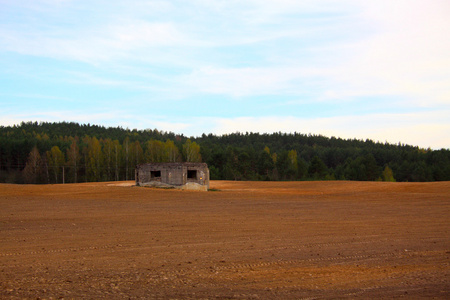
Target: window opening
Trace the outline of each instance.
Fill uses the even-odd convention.
[[[150,171],[151,178],[160,178],[161,176],[161,171],[159,170],[157,171]]]
[[[188,170],[187,174],[187,178],[190,179],[195,179],[196,181],[197,177],[197,170]]]

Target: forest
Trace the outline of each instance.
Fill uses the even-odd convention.
[[[450,181],[450,149],[435,150],[402,144],[394,144],[375,142],[371,140],[345,139],[308,134],[279,132],[270,134],[250,133],[234,133],[220,136],[211,134],[192,137],[151,129],[142,130],[106,127],[96,125],[67,122],[52,123],[46,122],[24,122],[13,126],[0,126],[0,183],[22,183],[42,184],[134,180],[135,165],[150,162],[207,162],[212,180],[344,180],[369,181]]]

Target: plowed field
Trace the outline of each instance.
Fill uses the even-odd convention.
[[[430,297],[450,299],[450,182],[432,183],[331,182],[240,182],[212,181],[210,192],[198,192],[134,187],[132,182],[53,185],[0,185],[0,298],[78,298],[215,299],[293,299]]]

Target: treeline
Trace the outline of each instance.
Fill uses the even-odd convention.
[[[135,166],[145,162],[178,162],[182,161],[201,162],[200,148],[198,144],[186,138],[169,133],[152,130],[138,131],[87,125],[80,125],[76,123],[34,123],[28,122],[18,126],[6,127],[0,127],[0,182],[19,183],[74,183],[78,182],[130,180],[134,179]]]
[[[433,150],[400,144],[381,143],[370,140],[363,141],[355,139],[347,140],[333,137],[329,138],[320,135],[288,134],[279,132],[271,134],[245,133],[238,133],[220,136],[210,135],[204,135],[196,140],[201,147],[201,153],[204,161],[208,163],[213,178],[222,179],[247,180],[347,180],[370,181],[380,180],[387,181],[445,181],[450,180],[450,149]]]
[[[439,181],[450,180],[450,149],[432,150],[400,144],[376,143],[370,140],[346,140],[315,135],[275,133],[271,134],[245,133],[237,133],[219,136],[210,134],[195,138],[190,138],[165,131],[115,128],[64,122],[60,123],[47,123],[27,122],[16,126],[0,127],[0,182],[21,183],[49,183],[126,180],[133,180],[135,165],[147,162],[177,162],[181,161],[206,162],[210,169],[211,179],[242,180],[330,180]]]

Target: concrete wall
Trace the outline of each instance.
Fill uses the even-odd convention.
[[[209,190],[209,170],[206,163],[149,163],[137,166],[136,171],[136,185],[141,186],[172,186],[176,188],[202,190]]]

